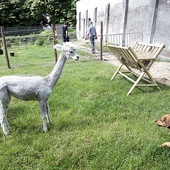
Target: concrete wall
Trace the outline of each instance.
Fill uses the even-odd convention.
[[[81,0],[77,2],[77,38],[82,39],[85,35],[87,30],[88,24],[88,20],[89,18],[93,21],[96,27],[99,36],[100,33],[100,23],[103,22],[103,34],[125,33],[129,33],[140,32],[143,34],[143,41],[147,43],[166,43],[166,50],[170,50],[170,30],[169,32],[170,26],[170,0],[113,0]],[[108,14],[108,4],[110,4],[109,12]],[[97,11],[95,18],[95,10]],[[81,13],[81,18],[80,16]],[[108,16],[109,13],[109,17]]]
[[[88,18],[89,18],[93,21],[98,33],[100,32],[100,22],[105,20],[105,8],[108,3],[112,3],[110,2],[114,0],[111,0],[93,0],[81,0],[76,3],[77,8],[77,38],[80,39],[84,37],[87,31],[88,25],[87,16],[86,18],[87,11],[88,13]],[[95,21],[95,17],[94,12],[96,7],[97,9],[97,20],[95,24],[94,19]],[[79,25],[81,24],[81,29],[79,29]],[[80,12],[81,14],[81,19],[79,16]]]
[[[156,27],[155,29],[153,41],[156,42],[164,42],[169,49],[170,49],[170,0],[160,0],[158,8],[158,12],[156,22]]]
[[[127,23],[126,32],[142,32],[144,35],[144,42],[148,42],[150,41],[150,37],[152,25],[153,16],[154,12],[154,3],[153,5],[154,0],[129,0],[128,16]]]
[[[113,1],[116,3],[112,4],[114,3],[110,3],[110,13],[109,32],[107,33],[121,33],[123,32],[124,18],[125,5],[122,0],[118,0],[120,1]],[[103,32],[106,33],[105,31]],[[105,26],[104,29],[105,30]],[[105,24],[105,21],[104,22]]]

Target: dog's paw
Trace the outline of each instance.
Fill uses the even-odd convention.
[[[163,147],[170,147],[170,142],[166,142],[161,145]]]

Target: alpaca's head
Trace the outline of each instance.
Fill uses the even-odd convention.
[[[76,47],[75,44],[74,44],[70,42],[67,42],[62,45],[64,46],[57,44],[53,47],[57,50],[61,50],[64,54],[66,57],[67,58],[72,58],[74,60],[78,60],[79,58],[79,57],[76,51]]]

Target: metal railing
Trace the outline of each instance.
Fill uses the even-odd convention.
[[[143,42],[143,34],[140,32],[136,32],[134,33],[124,33],[126,34],[122,33],[114,34],[103,35],[103,42],[107,44],[112,44],[122,46],[129,46],[133,45],[135,41],[138,41]],[[98,40],[100,40],[100,35],[97,37],[99,37]]]
[[[4,29],[6,37],[7,36],[8,36],[15,35],[13,36],[21,35],[25,35],[33,33],[39,33],[44,30],[43,29],[41,26],[22,26],[20,27],[5,27]]]

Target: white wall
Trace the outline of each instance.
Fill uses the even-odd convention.
[[[156,8],[157,13],[155,17],[154,12],[155,8],[156,0],[129,0],[128,6],[127,17],[127,22],[125,25],[125,16],[126,0],[81,0],[77,2],[77,39],[82,39],[85,35],[87,30],[86,13],[88,9],[88,16],[94,23],[94,9],[97,8],[97,23],[95,23],[98,35],[100,34],[100,23],[103,22],[103,34],[107,34],[107,29],[109,34],[119,33],[123,33],[124,30],[127,33],[141,32],[144,38],[143,41],[147,43],[151,41],[154,43],[165,43],[166,47],[170,50],[170,30],[169,32],[170,26],[170,0],[159,0],[158,4],[158,8]],[[110,15],[108,27],[107,28],[106,15],[107,17],[106,7],[110,2]],[[79,27],[79,14],[81,11],[81,30]],[[155,25],[153,24],[155,21]],[[153,21],[154,18],[156,19]]]
[[[101,22],[105,22],[105,16],[106,18],[105,9],[106,7],[109,3],[113,5],[118,3],[122,3],[122,0],[91,0],[81,0],[77,2],[77,35],[78,39],[84,38],[82,37],[84,36],[83,34],[84,30],[83,32],[84,20],[82,19],[86,19],[86,12],[88,9],[88,18],[91,18],[92,21],[94,21],[94,10],[97,6],[97,23],[96,27],[98,34],[100,31],[100,24]],[[79,32],[79,12],[81,12],[81,28],[82,28]],[[87,30],[87,28],[85,28],[85,33]]]
[[[129,0],[128,20],[126,32],[141,32],[145,34],[144,39],[145,42],[149,42],[151,33],[152,24],[153,20],[154,8],[155,7],[153,2],[155,1],[153,0],[152,1],[146,0]]]

